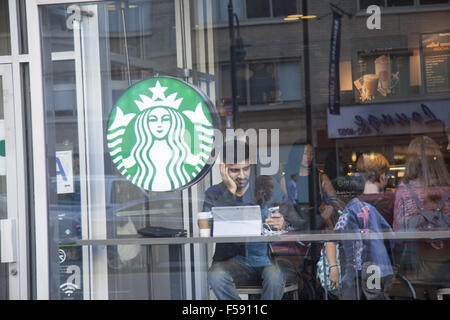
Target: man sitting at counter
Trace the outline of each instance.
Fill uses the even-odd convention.
[[[288,261],[275,259],[270,257],[267,243],[217,243],[212,264],[208,272],[208,282],[217,298],[221,300],[240,300],[236,287],[244,285],[262,285],[261,300],[276,300],[282,298],[285,284],[294,281],[296,276],[295,269]],[[224,162],[229,161],[226,155],[226,150],[234,150],[234,155],[232,163],[221,163],[220,168],[222,182],[207,189],[205,193],[205,199],[203,211],[211,211],[211,207],[238,206],[261,204],[255,201],[254,188],[258,189],[266,186],[253,186],[251,182],[251,165],[249,161],[249,148],[248,144],[235,138],[236,139],[225,142],[222,155]],[[303,225],[294,208],[285,204],[280,205],[283,214],[277,211],[268,217],[267,210],[271,203],[270,199],[262,207],[263,219],[272,229],[284,230],[289,223],[296,227]],[[264,180],[256,179],[261,184]]]

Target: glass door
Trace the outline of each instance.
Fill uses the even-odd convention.
[[[46,156],[49,178],[48,203],[49,211],[50,299],[186,299],[207,297],[209,293],[206,287],[206,264],[193,268],[190,262],[205,258],[207,252],[197,245],[185,245],[175,248],[167,246],[141,246],[136,244],[95,246],[77,245],[78,241],[104,240],[113,241],[125,237],[136,237],[140,228],[154,226],[191,230],[191,234],[198,234],[197,226],[191,222],[201,208],[200,196],[210,183],[209,176],[188,189],[160,193],[147,191],[131,184],[115,167],[108,150],[106,130],[111,111],[120,96],[131,86],[143,80],[160,75],[179,78],[195,85],[215,100],[214,61],[212,31],[206,27],[211,23],[211,6],[205,3],[187,0],[157,1],[131,0],[127,1],[103,1],[64,3],[57,1],[53,4],[39,6],[43,60],[43,81],[45,110]],[[199,31],[192,35],[193,22],[191,16],[194,4],[201,5],[200,11],[208,14],[196,16]]]
[[[105,134],[106,122],[116,99],[132,84],[157,74],[177,76],[177,53],[175,24],[179,29],[175,11],[177,1],[158,2],[138,1],[107,1],[88,4],[84,3],[46,5],[40,7],[40,18],[42,25],[43,60],[44,64],[44,95],[46,114],[47,163],[50,179],[49,201],[50,279],[50,299],[125,299],[180,298],[184,281],[181,266],[174,272],[165,265],[159,265],[153,261],[171,259],[173,253],[167,248],[150,248],[137,245],[81,246],[76,245],[77,240],[110,239],[137,234],[137,230],[150,223],[165,223],[169,227],[184,227],[183,210],[181,192],[174,192],[159,199],[129,184],[114,168],[107,151]],[[170,281],[179,285],[169,289],[165,285]],[[166,290],[155,289],[159,285]]]
[[[17,228],[19,221],[17,198],[19,192],[16,173],[17,168],[16,161],[15,135],[13,95],[12,68],[10,64],[0,64],[0,173],[0,259],[0,300],[13,300],[22,298],[19,282],[22,277],[20,273],[19,255],[17,250],[18,242],[18,235]],[[22,291],[22,296],[27,294]]]

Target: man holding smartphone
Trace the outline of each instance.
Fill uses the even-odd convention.
[[[236,300],[240,299],[236,286],[245,285],[263,285],[261,300],[276,300],[282,298],[284,289],[286,283],[295,280],[296,275],[295,268],[285,261],[278,262],[270,257],[267,243],[260,242],[258,243],[217,243],[211,267],[208,272],[208,282],[217,298],[221,300]],[[225,163],[220,164],[220,173],[223,181],[219,184],[212,186],[206,190],[203,211],[211,211],[211,207],[255,205],[255,190],[252,183],[251,168],[249,160],[249,147],[247,143],[234,138],[234,140],[225,142],[222,157]],[[269,217],[268,210],[270,202],[264,201],[263,216],[268,216],[263,221],[273,229],[284,230],[286,226],[285,217],[278,211],[274,211]],[[229,160],[226,154],[226,149],[234,151],[233,158]],[[267,191],[273,192],[273,186],[268,182]],[[264,192],[265,186],[260,184],[258,192]],[[271,177],[266,177],[271,181]],[[272,192],[269,197],[272,198]]]

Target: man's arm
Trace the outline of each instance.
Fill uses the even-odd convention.
[[[227,206],[232,205],[236,202],[236,197],[228,190],[226,186],[222,184],[217,184],[219,185],[214,185],[210,187],[205,191],[205,195],[203,205],[203,211],[211,211],[212,207],[219,206]]]

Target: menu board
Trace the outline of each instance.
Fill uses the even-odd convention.
[[[450,32],[444,33],[423,34],[421,37],[421,43],[423,62],[424,76],[426,92],[429,93],[433,93],[450,92]]]

